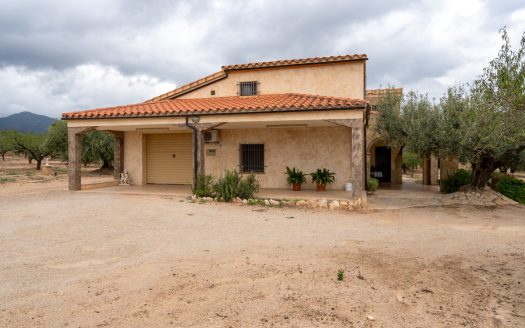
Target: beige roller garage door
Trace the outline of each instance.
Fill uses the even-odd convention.
[[[147,136],[147,182],[155,184],[192,184],[192,133],[176,134],[151,134]]]

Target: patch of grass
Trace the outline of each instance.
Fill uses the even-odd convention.
[[[11,177],[7,178],[1,177],[0,179],[0,183],[3,183],[1,184],[8,182],[14,182],[17,180],[14,178],[9,178]]]
[[[35,172],[33,171],[26,171],[25,174],[26,176],[31,177],[29,176],[34,176]]]
[[[38,176],[28,175],[29,179],[32,180],[43,180],[46,179],[42,176]]]
[[[8,175],[20,175],[20,172],[16,170],[5,170],[5,174]]]
[[[339,281],[343,281],[345,277],[345,271],[343,269],[339,269],[337,273],[337,280]]]

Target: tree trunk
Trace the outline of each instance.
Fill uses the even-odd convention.
[[[101,169],[113,169],[112,161],[107,160],[103,160],[103,165],[102,163]]]
[[[0,154],[2,155],[2,160],[5,161],[5,153]]]
[[[28,158],[28,163],[31,164],[32,164],[32,161],[33,159],[30,155]]]
[[[485,157],[473,163],[472,164],[472,181],[470,185],[470,189],[477,189],[479,190],[484,188],[487,184],[490,179],[492,174],[497,167],[498,169],[498,162],[490,157],[490,159]]]
[[[37,163],[36,170],[41,170],[41,163],[43,159],[44,158],[39,158],[41,159],[36,159]]]

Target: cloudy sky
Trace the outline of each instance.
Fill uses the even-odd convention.
[[[474,79],[491,58],[495,56],[501,44],[498,30],[506,25],[516,46],[525,28],[525,2],[521,0],[443,0],[404,1],[378,0],[241,0],[237,1],[101,0],[79,1],[63,0],[0,0],[0,117],[25,110],[56,117],[65,111],[140,102],[220,69],[222,65],[257,61],[359,53],[366,53],[369,57],[367,68],[369,89],[391,84],[428,93],[438,98],[448,85]]]

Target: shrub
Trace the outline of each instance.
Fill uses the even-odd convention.
[[[213,177],[210,175],[199,174],[197,177],[195,186],[193,190],[193,194],[198,197],[214,197],[213,182]]]
[[[515,178],[511,176],[503,176],[496,185],[495,190],[505,196],[522,204],[525,204],[525,182],[519,179]]]
[[[507,174],[505,173],[497,172],[493,172],[491,176],[491,178],[489,182],[489,186],[493,189],[495,189],[498,183],[502,178],[507,176]]]
[[[254,194],[259,191],[259,184],[254,173],[250,174],[245,178],[240,174],[236,171],[226,171],[224,175],[219,178],[217,182],[212,186],[218,198],[225,201],[230,201],[237,197],[245,199],[253,198]]]
[[[459,191],[461,187],[467,185],[472,181],[472,177],[470,172],[463,169],[457,169],[454,173],[440,181],[440,186],[441,192],[446,193],[453,193]]]
[[[257,179],[255,174],[252,173],[248,175],[243,179],[241,179],[237,196],[238,197],[242,199],[246,199],[253,198],[255,193],[259,192],[259,183]]]
[[[372,192],[371,193],[375,192],[378,188],[379,184],[379,180],[375,178],[369,178],[367,184],[368,182],[368,191]]]

